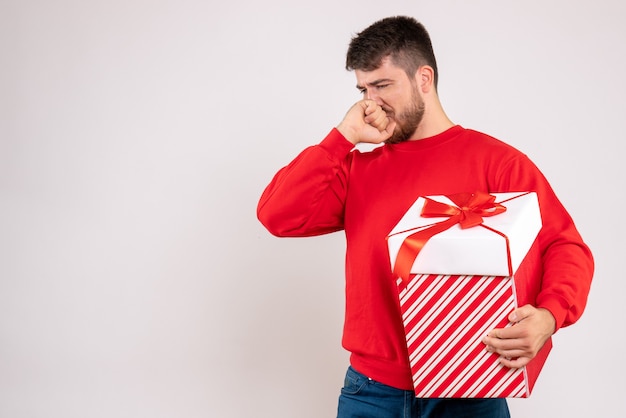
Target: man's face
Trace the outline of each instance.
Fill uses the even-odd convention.
[[[389,117],[396,121],[396,127],[392,136],[385,142],[394,143],[406,141],[414,134],[422,119],[425,107],[415,80],[409,78],[404,70],[392,64],[391,59],[385,58],[378,69],[371,71],[356,70],[357,87],[363,94],[365,99],[373,100],[382,107]]]

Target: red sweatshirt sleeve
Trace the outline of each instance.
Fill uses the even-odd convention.
[[[571,217],[555,194],[551,186],[536,166],[525,156],[514,162],[508,173],[511,183],[524,183],[517,186],[527,190],[535,190],[538,196],[543,226],[538,236],[539,246],[542,250],[543,276],[541,288],[536,300],[536,306],[548,309],[555,317],[557,329],[573,324],[580,318],[586,305],[594,269],[594,261],[590,250],[581,237]]]
[[[333,232],[343,229],[343,220],[346,185],[346,168],[349,163],[349,153],[355,147],[334,128],[320,144],[306,148],[292,162],[277,173],[263,193],[257,206],[257,216],[261,223],[274,235],[283,237],[310,236]]]

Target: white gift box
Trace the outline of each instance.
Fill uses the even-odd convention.
[[[458,224],[430,238],[421,250],[411,269],[411,273],[420,274],[449,274],[510,276],[514,273],[533,243],[542,225],[537,196],[534,192],[519,192],[515,193],[492,193],[496,198],[496,202],[506,207],[506,211],[495,216],[483,217],[483,225],[462,229]],[[387,238],[391,265],[395,265],[397,253],[407,237],[418,231],[426,229],[434,223],[445,221],[448,217],[434,218],[421,217],[421,211],[425,201],[425,197],[419,197],[392,230]],[[455,206],[446,196],[428,196],[429,199]]]

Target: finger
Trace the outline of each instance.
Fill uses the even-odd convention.
[[[518,339],[497,339],[488,337],[482,341],[491,351],[495,351],[500,352],[506,350],[512,350],[516,349],[525,348],[525,345],[523,345],[523,341]]]
[[[527,357],[520,357],[514,358],[500,357],[499,360],[500,364],[506,367],[516,369],[526,366],[530,361],[531,359]]]
[[[380,115],[380,116],[373,120],[368,123],[371,126],[376,129],[381,133],[385,132],[388,124],[389,124],[389,122],[388,118],[384,115]]]
[[[386,129],[385,127],[385,132],[387,133],[389,137],[393,134],[394,131],[396,126],[396,122],[392,119],[390,118],[386,118],[388,119],[388,123]]]
[[[381,131],[385,130],[386,126],[388,125],[389,121],[385,113],[384,112],[380,112],[380,114],[377,113],[376,119],[370,124],[375,127]]]
[[[367,123],[371,123],[381,118],[382,117],[386,117],[386,113],[384,111],[380,106],[376,105],[374,105],[374,106],[368,114],[367,109],[366,111],[366,115],[363,120]]]
[[[496,341],[496,342],[492,344],[486,344],[485,350],[490,353],[494,353],[504,357],[511,358],[523,357],[523,356],[531,358],[535,356],[530,348],[530,347],[524,345],[517,342],[506,340]]]
[[[365,116],[371,115],[373,113],[379,109],[383,110],[376,103],[375,101],[371,100],[364,100],[365,108],[364,107],[364,112]]]
[[[485,338],[500,339],[510,339],[519,337],[517,330],[512,327],[508,327],[504,328],[497,328],[489,331]]]
[[[525,357],[526,358],[531,358],[531,356],[526,352],[522,350],[517,349],[513,350],[504,350],[496,353],[498,354],[503,358],[509,360]]]
[[[506,346],[498,346],[489,344],[485,346],[486,351],[492,353],[496,353],[502,356],[509,358],[514,358],[524,356],[530,356],[532,357],[530,352],[523,347],[521,347],[518,345],[507,344]]]

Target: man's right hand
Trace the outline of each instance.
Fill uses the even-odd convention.
[[[396,122],[389,118],[384,110],[374,100],[361,100],[353,105],[349,110],[342,121],[337,127],[340,133],[348,140],[354,144],[363,143],[368,143],[379,144],[390,138],[396,126]]]

